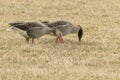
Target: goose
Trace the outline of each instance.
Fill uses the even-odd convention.
[[[33,27],[27,30],[27,35],[28,33],[29,38],[32,38],[32,44],[34,41],[34,39],[36,39],[46,34],[50,34],[51,32],[55,32],[56,34],[55,35],[57,36],[56,41],[57,43],[57,39],[62,38],[62,33],[56,28],[54,28],[52,29],[46,26],[41,26],[43,27]]]
[[[73,25],[71,22],[63,20],[57,20],[59,21],[50,22],[46,22],[45,25],[46,25],[50,28],[52,28],[56,27],[62,34],[63,37],[64,36],[71,33],[76,33],[77,31],[78,35],[78,38],[80,42],[83,35],[83,30],[81,26],[79,25]],[[59,41],[62,40],[63,43],[63,41],[62,36],[61,39],[59,39]],[[54,31],[53,34],[56,34]]]
[[[13,23],[9,23],[10,27],[10,28],[6,30],[10,31],[8,30],[12,29],[16,31],[20,33],[19,34],[23,36],[26,40],[28,43],[30,38],[31,40],[32,38],[32,43],[34,43],[34,39],[36,39],[46,34],[48,34],[54,31],[55,32],[58,30],[55,28],[52,29],[45,25],[45,24],[38,22],[15,22]],[[59,37],[61,34],[57,33],[59,34],[55,35]]]

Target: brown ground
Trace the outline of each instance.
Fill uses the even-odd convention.
[[[120,80],[120,0],[0,0],[0,80]],[[26,44],[24,38],[20,36],[17,32],[13,31],[9,32],[6,31],[9,22],[22,21],[29,21],[48,20],[53,21],[57,20],[61,20],[61,19],[70,21],[75,24],[79,24],[83,27],[84,31],[84,35],[81,42],[78,42],[77,34],[68,35],[64,37],[65,44],[56,44],[54,36],[47,35],[39,39],[39,41],[34,44]]]

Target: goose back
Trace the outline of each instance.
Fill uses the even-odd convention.
[[[48,27],[52,28],[55,27],[61,31],[63,35],[66,35],[70,33],[74,33],[78,32],[80,28],[75,26],[71,23],[67,21],[59,20],[61,21],[58,21],[52,22],[48,24]]]
[[[33,27],[38,27],[45,26],[45,25],[39,22],[15,22],[13,23],[9,23],[10,26],[14,28],[12,29],[16,28],[26,31],[30,28]]]

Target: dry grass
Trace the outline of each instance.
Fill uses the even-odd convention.
[[[120,0],[0,0],[0,80],[120,80]],[[34,20],[36,21],[40,19],[43,20],[48,20],[53,21],[62,19],[67,20],[75,24],[79,24],[83,27],[84,31],[84,36],[79,44],[76,34],[68,35],[64,37],[65,44],[55,44],[55,37],[47,35],[39,39],[39,42],[33,45],[31,44],[26,44],[24,40],[18,33],[13,31],[9,32],[6,31],[9,22],[20,21],[24,21],[22,20],[29,21]]]

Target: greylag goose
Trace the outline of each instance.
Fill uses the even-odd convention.
[[[24,38],[25,36],[26,41],[29,42],[29,39],[32,39],[32,44],[34,41],[34,39],[36,39],[46,34],[48,34],[52,32],[56,32],[58,30],[56,28],[52,29],[42,23],[38,22],[16,22],[14,23],[9,23],[10,27],[10,29],[12,29],[19,32],[21,36],[22,35]],[[58,33],[58,34],[55,35],[59,37],[60,35],[62,35]]]
[[[78,38],[80,42],[83,35],[83,30],[81,26],[80,25],[76,25],[76,26],[71,23],[67,21],[61,20],[58,21],[53,22],[49,22],[43,23],[46,25],[51,28],[57,27],[56,28],[61,31],[62,35],[64,36],[71,33],[76,33],[77,31],[78,35]],[[52,33],[57,34],[55,32]],[[62,41],[63,43],[63,38]],[[61,36],[61,38],[62,38],[62,37]]]

